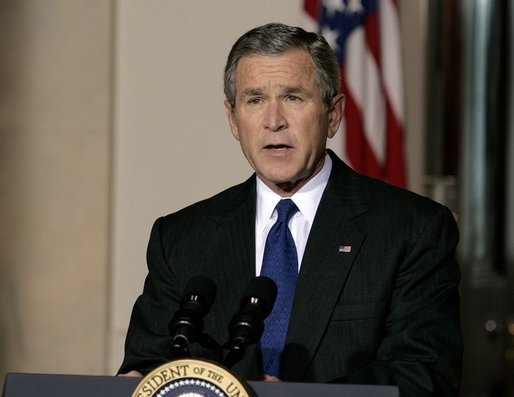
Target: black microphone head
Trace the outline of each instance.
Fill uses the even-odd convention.
[[[175,358],[186,357],[190,356],[189,344],[198,341],[199,337],[203,331],[203,318],[210,310],[217,292],[217,287],[213,280],[206,276],[198,275],[189,279],[184,289],[182,298],[179,309],[174,313],[173,317],[168,326],[169,331],[172,339],[170,350],[170,354]]]
[[[184,289],[183,296],[183,302],[199,301],[202,308],[202,315],[206,315],[210,310],[211,308],[217,293],[217,287],[214,281],[209,277],[201,275],[197,275],[189,279]]]
[[[229,368],[244,356],[247,346],[257,342],[261,338],[264,328],[264,320],[270,313],[274,305],[277,294],[277,287],[274,281],[268,277],[261,276],[251,279],[246,288],[240,303],[240,310],[234,314],[229,324],[229,329],[230,339],[225,345],[229,353],[225,358],[225,363]]]
[[[274,281],[270,278],[263,276],[258,276],[251,279],[247,286],[241,301],[241,309],[249,303],[257,302],[263,312],[263,317],[267,317],[270,313],[276,300],[277,292],[277,287]]]

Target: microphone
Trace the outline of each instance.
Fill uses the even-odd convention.
[[[207,315],[211,308],[217,292],[217,287],[213,280],[206,276],[198,275],[193,277],[187,282],[179,308],[175,313],[170,323],[168,328],[172,338],[170,350],[171,355],[176,358],[186,357],[190,357],[189,344],[198,341],[203,332],[203,317]]]
[[[264,328],[264,319],[271,313],[277,294],[277,287],[274,281],[268,277],[260,276],[251,279],[240,302],[239,311],[234,314],[229,324],[229,341],[224,345],[228,349],[228,353],[225,359],[225,365],[229,368],[243,357],[248,346],[259,341],[262,335]]]

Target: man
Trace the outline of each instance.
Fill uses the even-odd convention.
[[[292,306],[288,313],[288,326],[283,332],[284,341],[272,359],[279,365],[268,367],[266,330],[260,343],[250,348],[244,358],[231,369],[246,380],[266,379],[290,381],[389,384],[399,385],[402,395],[458,395],[461,360],[458,284],[460,272],[452,257],[459,236],[456,225],[448,209],[418,195],[357,174],[326,148],[326,139],[334,137],[343,116],[344,98],[339,92],[338,66],[330,47],[320,35],[280,24],[268,24],[249,31],[233,45],[225,70],[226,111],[232,133],[255,172],[248,180],[213,197],[157,220],[151,234],[147,255],[149,271],[143,292],[135,304],[127,337],[125,357],[119,373],[144,373],[169,360],[170,335],[167,326],[178,306],[183,288],[192,275],[201,274],[211,277],[218,286],[218,295],[205,321],[205,332],[221,343],[228,339],[227,327],[247,283],[253,276],[273,271],[269,264],[268,237],[277,222],[277,203],[294,201],[292,218],[286,221],[285,233],[293,238],[295,250],[290,256],[296,264]],[[209,357],[208,350],[193,345],[193,355]],[[281,310],[292,302],[280,301],[273,309]]]

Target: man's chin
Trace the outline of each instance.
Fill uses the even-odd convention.
[[[306,182],[308,180],[300,179],[295,179],[291,180],[285,179],[272,179],[270,180],[263,180],[272,190],[279,194],[283,196],[290,196],[300,189]]]

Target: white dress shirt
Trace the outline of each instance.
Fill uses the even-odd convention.
[[[299,190],[289,198],[294,201],[299,210],[291,219],[289,223],[289,228],[296,245],[299,267],[300,268],[307,241],[314,219],[319,204],[324,190],[328,182],[332,166],[332,162],[328,154],[326,154],[324,164],[321,170]],[[256,243],[256,275],[260,275],[266,239],[269,231],[276,221],[277,217],[276,205],[283,198],[268,187],[257,176],[257,201],[255,229]]]

